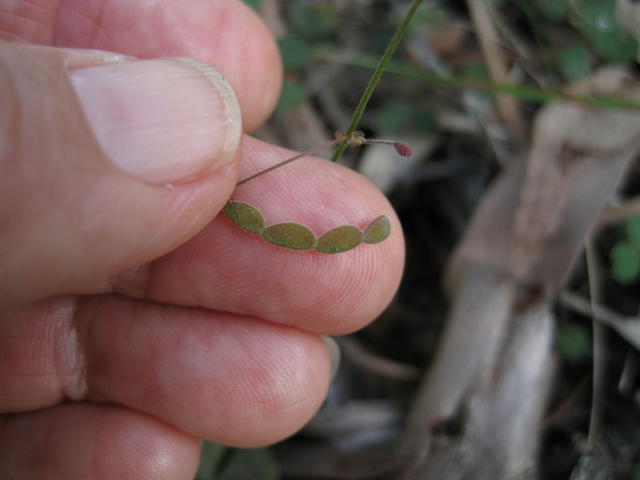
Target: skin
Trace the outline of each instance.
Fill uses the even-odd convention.
[[[0,251],[39,259],[7,280],[0,280],[0,290],[18,285],[11,296],[0,297],[0,413],[0,471],[2,478],[92,479],[192,479],[198,465],[199,438],[242,447],[266,445],[286,437],[304,425],[323,402],[330,378],[327,351],[318,334],[344,334],[363,327],[386,307],[398,285],[405,257],[400,225],[385,197],[355,171],[315,158],[304,159],[239,188],[233,197],[257,205],[270,223],[298,220],[320,234],[342,223],[363,226],[382,213],[392,218],[392,235],[387,241],[334,256],[281,249],[244,232],[219,213],[238,179],[294,154],[246,136],[234,162],[215,173],[176,186],[170,193],[159,187],[146,205],[119,199],[118,193],[79,177],[75,168],[43,169],[26,157],[3,188],[0,204],[13,205],[14,211],[0,210]],[[240,1],[191,0],[188,8],[175,1],[76,0],[0,2],[0,39],[53,46],[107,50],[141,58],[188,56],[216,66],[234,87],[241,106],[245,131],[251,131],[268,117],[278,96],[282,75],[275,43],[256,15]],[[109,249],[83,237],[82,225],[100,213],[96,205],[110,205],[101,219],[103,232],[111,232]],[[62,224],[71,231],[66,243],[24,240],[51,238],[61,229],[56,218],[78,217],[77,225]],[[56,127],[53,123],[35,135],[54,135]],[[64,277],[49,265],[64,261]],[[105,197],[88,203],[89,191]],[[39,168],[37,182],[29,183],[34,169]],[[71,194],[62,204],[49,199]],[[73,255],[82,245],[84,256]],[[7,256],[0,256],[0,272]],[[11,127],[2,134],[11,137]]]

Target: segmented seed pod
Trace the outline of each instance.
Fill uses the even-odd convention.
[[[388,217],[383,215],[372,221],[363,231],[352,225],[343,225],[330,230],[318,238],[309,228],[299,223],[289,222],[266,226],[264,216],[257,208],[247,203],[229,199],[223,210],[228,218],[246,232],[257,234],[270,243],[286,248],[298,250],[307,250],[314,249],[320,253],[331,254],[345,252],[354,248],[363,243],[373,244],[383,242],[390,234],[391,226]]]
[[[262,215],[258,209],[247,203],[233,200],[229,200],[224,207],[224,211],[227,216],[242,229],[250,233],[260,234],[266,227],[263,215]]]
[[[319,237],[314,248],[319,252],[329,254],[345,252],[354,248],[363,242],[363,233],[356,227],[349,225],[344,225],[335,228],[327,232],[323,235]]]
[[[383,241],[390,236],[391,226],[389,218],[385,215],[381,215],[372,221],[365,229],[363,233],[363,241],[368,244],[375,244]]]
[[[247,203],[233,200],[229,200],[223,210],[229,218],[244,230],[261,236],[270,243],[287,248],[299,250],[314,249],[319,252],[329,254],[344,252],[353,249],[362,243],[373,244],[380,243],[390,236],[391,226],[388,216],[383,215],[375,219],[362,231],[355,226],[345,225],[337,227],[316,238],[315,234],[307,227],[298,223],[291,222],[278,224],[267,227],[263,216],[257,208]],[[392,145],[400,155],[407,156],[412,154],[411,148],[403,142],[381,139],[366,138],[364,132],[356,131],[347,134],[338,130],[335,134],[335,139],[321,146],[293,156],[241,180],[237,185],[242,185],[258,177],[299,159],[335,145],[354,147],[370,144],[383,144]]]
[[[316,239],[314,234],[310,229],[303,225],[298,223],[288,222],[290,223],[283,223],[270,226],[264,229],[261,233],[262,238],[273,244],[292,249],[299,250],[307,250],[315,247]]]

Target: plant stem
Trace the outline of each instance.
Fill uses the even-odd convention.
[[[599,316],[595,313],[595,307],[601,304],[601,290],[600,285],[601,279],[600,266],[596,258],[592,237],[586,241],[586,256],[591,308],[594,312],[592,320],[593,326],[593,368],[592,391],[592,400],[587,443],[587,447],[591,452],[595,451],[602,432],[603,393],[606,380],[606,367],[607,363],[606,346],[606,340],[607,330],[600,320]]]
[[[355,131],[359,123],[368,103],[372,96],[375,89],[381,78],[383,73],[393,54],[397,48],[422,0],[413,0],[401,23],[396,30],[383,55],[375,69],[369,82],[355,110],[347,129],[344,133],[348,136]],[[345,144],[339,144],[331,159],[334,162],[338,160],[347,147]]]
[[[312,155],[336,145],[344,145],[347,147],[358,147],[369,144],[379,144],[392,145],[401,156],[410,156],[412,152],[408,144],[402,142],[384,139],[366,138],[363,132],[354,132],[347,137],[342,131],[336,131],[334,139],[319,146],[305,151],[277,163],[250,176],[238,182],[237,186],[244,184],[256,178],[299,159],[305,156]]]
[[[502,93],[518,97],[522,100],[543,103],[559,100],[573,102],[605,109],[627,109],[636,110],[640,109],[640,104],[618,97],[603,95],[592,95],[584,96],[576,95],[557,89],[542,89],[529,85],[506,83],[494,83],[490,81],[442,74],[428,69],[419,69],[392,63],[387,66],[386,73],[424,81],[432,85],[439,85],[445,87],[489,92],[497,94]],[[346,62],[330,54],[330,53],[320,55],[324,60],[335,62],[341,62],[350,65],[373,70],[375,63],[374,59],[363,57],[352,59]]]
[[[341,143],[341,139],[335,139],[331,141],[321,145],[317,147],[298,154],[285,160],[275,164],[248,177],[238,182],[236,186],[239,186],[248,182],[260,176],[294,161],[306,156],[315,154],[339,143]]]

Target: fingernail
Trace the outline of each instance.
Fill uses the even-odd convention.
[[[332,380],[338,369],[340,364],[341,356],[339,347],[337,343],[332,337],[325,335],[321,335],[321,337],[324,342],[328,352],[330,363],[330,370]]]
[[[146,182],[159,184],[184,181],[202,176],[227,164],[233,159],[239,144],[242,131],[240,109],[232,88],[220,73],[211,66],[189,59],[158,59],[126,62],[72,70],[69,74],[89,124],[102,149],[115,165],[125,172]]]

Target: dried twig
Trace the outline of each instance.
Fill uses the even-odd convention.
[[[536,120],[537,130],[529,157],[535,156],[534,176],[520,164],[508,169],[492,187],[476,211],[464,237],[458,246],[447,271],[449,289],[454,292],[452,309],[441,345],[412,412],[405,448],[421,448],[423,455],[415,469],[405,478],[425,480],[438,479],[457,480],[461,479],[530,478],[535,476],[536,445],[552,368],[550,350],[552,334],[551,299],[565,282],[589,230],[596,224],[599,213],[618,185],[621,175],[640,147],[634,140],[640,128],[640,117],[637,113],[609,112],[560,103],[546,106]],[[633,101],[640,95],[640,85],[621,70],[603,70],[589,79],[577,93],[620,91]],[[620,332],[640,343],[640,323],[617,325]],[[511,250],[521,241],[521,263],[515,270]],[[458,435],[442,434],[439,425],[456,424]],[[524,189],[529,190],[531,202],[518,202]],[[526,222],[522,217],[521,208],[529,209]],[[513,229],[518,222],[522,229]]]
[[[596,318],[603,323],[611,327],[637,349],[640,349],[640,317],[625,317],[599,304],[591,305],[590,301],[576,294],[569,292],[562,292],[559,298],[560,302],[564,305],[583,315]]]
[[[492,81],[499,83],[506,82],[508,77],[507,63],[499,43],[499,38],[493,22],[490,5],[484,0],[468,0],[467,2],[471,15]],[[500,115],[507,124],[513,136],[521,141],[526,139],[526,128],[517,102],[514,97],[499,95],[496,100]]]
[[[346,336],[335,338],[343,355],[348,358],[354,363],[375,374],[396,380],[405,381],[414,381],[418,379],[420,373],[418,369],[412,365],[406,364],[378,355],[367,350],[359,343],[357,339]]]
[[[625,220],[630,217],[640,215],[640,197],[635,197],[619,205],[608,207],[603,213],[600,219],[600,225],[605,226]]]

